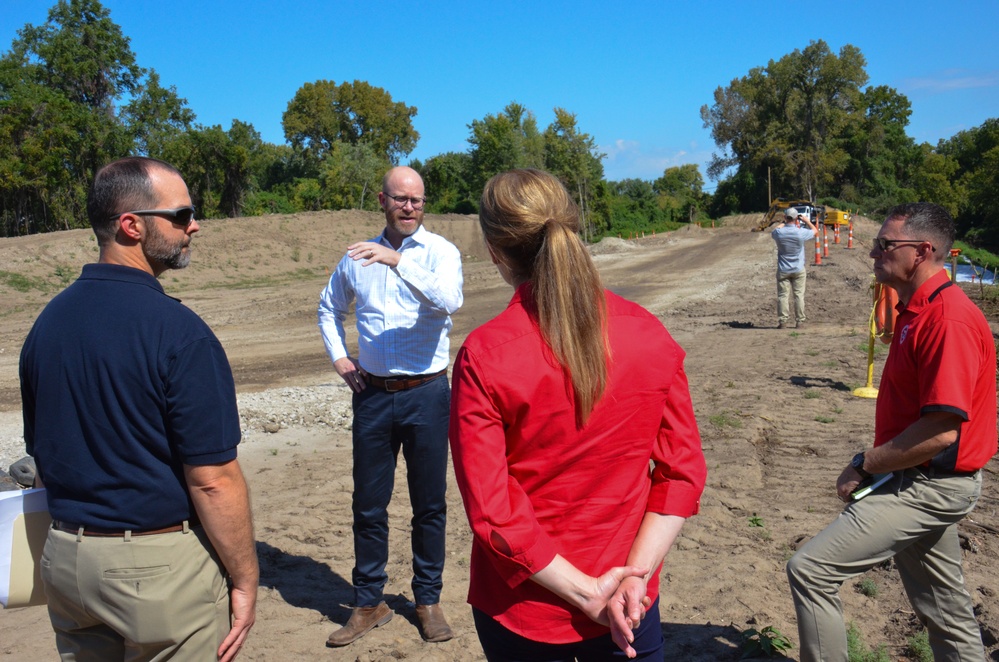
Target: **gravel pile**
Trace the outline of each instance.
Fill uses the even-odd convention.
[[[332,430],[349,430],[352,424],[351,393],[345,384],[324,384],[311,387],[271,389],[267,391],[238,395],[238,402],[243,443],[252,443],[255,438],[284,429],[326,427]],[[15,462],[25,456],[21,412],[1,412],[0,417],[0,472],[6,473],[11,463]]]

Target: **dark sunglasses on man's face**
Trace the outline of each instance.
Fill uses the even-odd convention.
[[[167,218],[172,222],[186,227],[194,220],[196,211],[194,206],[187,206],[174,209],[162,209],[140,210],[129,211],[120,213],[112,217],[112,219],[120,218],[123,214],[146,215],[152,215],[161,216]]]
[[[927,240],[892,239],[888,239],[880,237],[875,237],[873,241],[873,247],[883,252],[887,252],[890,246],[895,245],[913,245],[927,242]],[[935,252],[935,247],[931,245],[933,252]]]

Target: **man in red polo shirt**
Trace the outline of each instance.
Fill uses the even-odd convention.
[[[847,660],[846,632],[838,592],[842,583],[893,557],[915,613],[927,628],[935,661],[984,660],[981,634],[963,578],[957,524],[973,509],[981,490],[981,469],[997,451],[996,356],[992,332],[982,313],[949,278],[943,266],[954,239],[954,223],[944,208],[928,203],[911,203],[890,209],[870,252],[877,281],[896,289],[900,300],[890,352],[885,365],[876,407],[874,448],[856,454],[837,480],[837,495],[850,504],[832,524],[801,548],[788,563],[787,570],[797,614],[802,660]],[[861,500],[851,500],[851,494],[868,476],[893,472],[893,478]]]

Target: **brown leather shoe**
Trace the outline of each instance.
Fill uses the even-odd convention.
[[[327,647],[338,647],[345,646],[357,640],[374,628],[388,623],[393,616],[393,612],[384,601],[373,607],[355,607],[349,620],[344,626],[330,635],[327,642]]]
[[[421,636],[425,641],[434,643],[447,641],[453,638],[453,633],[445,618],[441,605],[439,603],[431,605],[416,605],[416,613],[419,624]]]

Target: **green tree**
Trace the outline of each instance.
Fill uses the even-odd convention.
[[[957,219],[962,210],[962,206],[967,197],[965,189],[956,176],[959,168],[957,161],[953,157],[935,152],[927,142],[918,147],[922,156],[920,165],[913,174],[912,181],[914,192],[910,199],[931,201],[944,207]]]
[[[319,178],[323,191],[322,197],[323,207],[331,209],[377,209],[375,202],[383,173],[388,169],[389,165],[384,157],[375,152],[374,148],[368,144],[351,144],[338,142],[333,144],[328,156],[323,161],[323,165]]]
[[[152,155],[159,153],[165,143],[176,138],[182,133],[190,129],[195,119],[195,113],[188,108],[186,100],[179,97],[174,86],[167,88],[161,87],[159,76],[154,70],[150,70],[146,81],[129,104],[123,109],[122,120],[132,133],[135,150],[141,154]]]
[[[471,169],[470,190],[481,191],[485,184],[493,175],[515,168],[544,168],[544,140],[538,129],[534,114],[519,103],[510,102],[501,113],[487,116],[481,120],[473,120],[469,127],[471,134],[468,140],[470,145]]]
[[[667,168],[662,176],[653,183],[653,187],[659,198],[659,205],[667,213],[668,220],[687,222],[693,221],[701,210],[704,202],[703,179],[696,164],[685,164],[680,166]]]
[[[85,195],[95,170],[109,161],[135,151],[149,150],[159,137],[186,127],[194,117],[172,90],[162,88],[157,77],[138,66],[128,40],[98,0],[59,0],[49,11],[47,22],[40,26],[25,25],[0,59],[0,228],[6,235],[86,226]]]
[[[427,210],[432,213],[461,213],[465,214],[476,213],[478,202],[469,185],[472,169],[472,159],[469,153],[448,152],[430,158],[424,163],[411,163],[423,178],[428,199]]]
[[[257,188],[253,172],[254,157],[262,150],[264,144],[259,134],[251,124],[234,119],[229,130],[223,130],[221,126],[197,127],[181,134],[164,145],[160,157],[175,165],[182,174],[188,185],[192,199],[199,212],[199,216],[205,218],[224,216],[234,217],[242,215],[247,196]]]
[[[603,179],[603,167],[601,161],[604,155],[598,152],[595,141],[589,134],[578,131],[576,115],[560,107],[555,107],[555,119],[546,129],[543,135],[544,147],[544,168],[557,176],[574,196],[580,209],[583,239],[593,238],[594,232],[605,226],[608,218],[595,218],[592,210],[595,193],[594,184]]]
[[[339,85],[329,80],[320,80],[313,83],[306,83],[295,94],[283,116],[284,136],[296,150],[304,150],[321,159],[329,153],[335,143],[369,144],[376,154],[397,165],[399,158],[415,149],[420,134],[413,128],[412,119],[417,113],[417,108],[394,101],[387,91],[363,81],[345,82]]]
[[[936,152],[955,161],[958,166],[953,176],[957,187],[964,195],[957,218],[958,226],[970,240],[981,242],[991,249],[999,249],[999,198],[995,195],[999,187],[999,118],[992,118],[985,121],[981,126],[955,134],[952,138],[939,142]]]
[[[851,158],[839,186],[839,196],[847,202],[859,204],[873,211],[884,211],[901,199],[911,199],[914,194],[912,188],[917,170],[923,160],[923,152],[905,132],[911,113],[911,105],[907,98],[892,88],[885,86],[869,87],[862,95],[863,116],[846,131],[845,147]]]
[[[731,167],[766,174],[768,166],[780,189],[790,195],[814,200],[820,191],[832,188],[849,163],[849,153],[845,150],[844,140],[852,124],[860,119],[863,103],[860,88],[867,84],[866,61],[859,49],[850,45],[843,46],[836,56],[823,40],[811,42],[804,50],[797,50],[766,66],[754,68],[744,77],[733,80],[728,87],[715,89],[713,106],[702,106],[701,114],[705,127],[711,129],[713,140],[724,152],[713,155],[707,174],[716,179]]]

